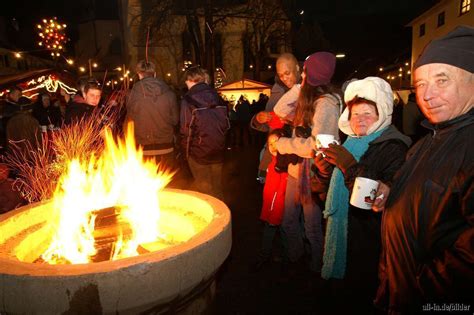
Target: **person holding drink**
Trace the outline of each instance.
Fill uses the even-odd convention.
[[[392,315],[421,313],[434,305],[446,305],[464,313],[472,313],[474,292],[474,65],[474,27],[460,25],[442,37],[432,40],[425,48],[412,67],[417,103],[426,119],[421,125],[430,132],[410,149],[405,163],[395,177],[385,206],[382,229],[383,254],[381,255],[379,273],[380,285],[374,302],[377,307]]]
[[[327,148],[321,147],[314,159],[316,170],[313,191],[321,193],[327,192],[325,211],[323,213],[327,223],[322,272],[322,279],[344,279],[343,286],[352,297],[357,296],[361,306],[370,307],[377,285],[377,269],[380,250],[380,210],[379,205],[388,192],[388,188],[395,173],[402,165],[411,142],[410,138],[399,132],[392,124],[393,94],[390,85],[379,77],[368,77],[350,83],[345,90],[344,99],[347,105],[338,122],[340,130],[348,136],[344,144],[330,143]],[[356,178],[364,177],[379,182],[378,189],[373,195],[367,194],[364,201],[373,204],[366,209],[357,208],[348,203]],[[339,290],[338,295],[344,294]]]
[[[330,84],[336,65],[336,57],[330,52],[317,52],[312,54],[305,60],[302,75],[302,83],[298,98],[293,121],[293,132],[291,138],[281,137],[273,143],[279,154],[294,154],[299,157],[297,164],[288,164],[288,174],[285,199],[285,208],[281,226],[282,231],[288,242],[288,257],[290,262],[287,271],[293,271],[305,253],[304,242],[301,232],[301,217],[304,217],[304,235],[309,242],[311,251],[310,258],[310,273],[315,280],[319,279],[321,268],[322,248],[323,244],[321,208],[311,194],[310,173],[312,158],[312,150],[314,146],[314,136],[320,133],[331,134],[338,138],[337,122],[341,111],[342,104],[336,90]],[[284,112],[293,112],[293,104],[278,103],[274,108],[275,113],[281,117],[287,118],[287,116],[278,114]]]

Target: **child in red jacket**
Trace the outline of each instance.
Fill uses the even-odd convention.
[[[287,168],[280,169],[277,165],[278,160],[277,157],[277,152],[274,146],[274,142],[277,141],[283,132],[282,129],[275,129],[268,135],[268,144],[269,150],[272,155],[272,159],[267,170],[267,179],[264,186],[263,193],[263,204],[260,219],[274,226],[280,225],[283,216],[285,195],[285,185],[287,181]]]
[[[285,136],[286,133],[284,129],[280,128],[270,132],[267,140],[270,153],[272,154],[272,159],[268,167],[267,172],[266,179],[263,191],[263,203],[260,217],[265,223],[263,231],[261,248],[258,256],[257,261],[253,267],[253,271],[259,271],[269,259],[271,255],[273,241],[276,233],[281,223],[285,206],[285,194],[288,174],[287,171],[287,163],[284,162],[286,156],[282,155],[278,155],[278,160],[274,143],[280,137]],[[286,251],[284,241],[282,241],[284,256]]]

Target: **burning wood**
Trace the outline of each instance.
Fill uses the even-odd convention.
[[[160,235],[158,227],[160,212],[158,193],[170,181],[172,174],[167,171],[158,171],[158,166],[152,161],[144,161],[142,150],[136,147],[134,139],[133,124],[128,124],[126,139],[115,141],[109,129],[105,129],[105,146],[99,157],[93,155],[82,161],[74,159],[69,162],[66,174],[59,179],[59,183],[53,199],[56,211],[56,234],[51,245],[42,258],[49,262],[55,263],[63,258],[73,263],[84,263],[90,261],[101,261],[105,259],[115,259],[138,255],[137,248],[141,243],[155,242]]]

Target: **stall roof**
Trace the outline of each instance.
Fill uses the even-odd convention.
[[[232,82],[226,84],[221,86],[218,90],[224,92],[224,91],[241,90],[254,90],[271,89],[271,85],[265,83],[252,80],[244,78],[244,79]]]
[[[41,76],[50,74],[57,73],[57,71],[53,69],[43,69],[39,70],[33,70],[25,72],[10,75],[0,76],[0,90],[10,87]]]

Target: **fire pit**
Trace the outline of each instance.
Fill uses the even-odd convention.
[[[70,264],[47,264],[40,257],[48,247],[54,234],[49,231],[50,221],[53,217],[52,202],[32,204],[0,216],[0,313],[16,314],[31,313],[66,313],[70,314],[83,313],[131,313],[149,312],[158,313],[183,308],[187,301],[193,300],[199,294],[212,287],[213,277],[217,270],[229,254],[231,246],[231,233],[230,212],[224,203],[210,196],[189,191],[167,189],[159,192],[161,215],[159,226],[160,234],[181,235],[170,242],[152,242],[139,246],[137,256],[94,262]],[[190,231],[183,234],[183,230]]]

